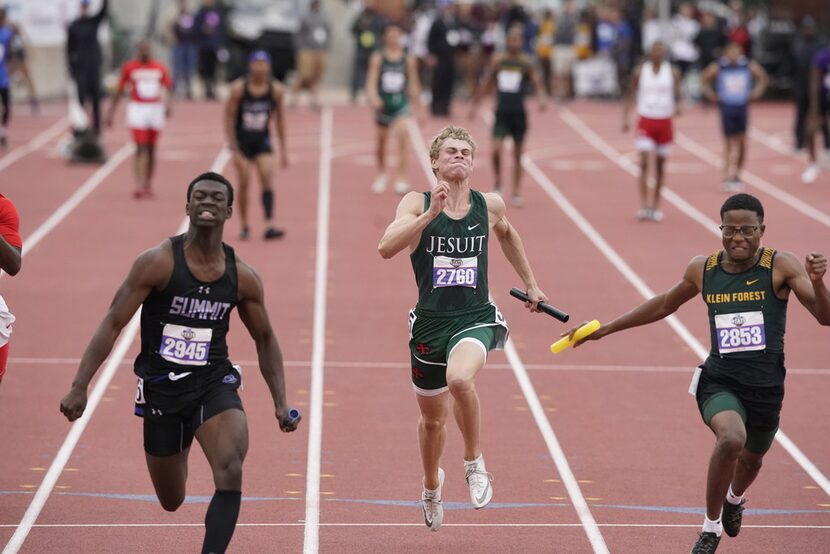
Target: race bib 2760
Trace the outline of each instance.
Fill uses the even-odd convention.
[[[478,274],[477,257],[463,258],[455,258],[444,256],[435,256],[433,263],[433,288],[460,286],[475,288],[477,285],[477,278]]]

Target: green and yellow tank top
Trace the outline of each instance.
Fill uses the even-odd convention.
[[[419,294],[416,312],[425,314],[464,311],[478,308],[489,303],[488,272],[488,253],[489,219],[486,201],[482,193],[471,189],[471,206],[465,217],[457,220],[451,218],[442,212],[423,230],[419,244],[410,257]],[[425,192],[424,211],[429,208],[432,193]]]
[[[398,61],[392,61],[387,57],[385,52],[381,52],[381,64],[378,82],[378,93],[383,105],[383,112],[387,114],[395,114],[405,109],[408,105],[407,89],[408,85],[407,57],[404,53]]]
[[[521,113],[525,111],[524,100],[529,88],[528,78],[531,70],[531,63],[526,56],[522,55],[517,57],[502,56],[498,62],[495,69],[497,96],[496,111],[500,113]]]
[[[758,261],[751,269],[738,273],[727,272],[720,264],[724,251],[719,251],[708,258],[704,269],[702,295],[708,309],[711,340],[711,356],[726,359],[749,359],[762,357],[766,354],[782,354],[784,350],[784,341],[787,301],[778,298],[773,287],[773,266],[776,250],[763,247]]]

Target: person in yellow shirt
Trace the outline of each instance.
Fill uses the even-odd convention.
[[[552,63],[553,41],[556,30],[556,21],[552,12],[549,8],[543,11],[542,20],[539,25],[535,45],[536,54],[540,69],[542,81],[544,85],[545,91],[548,96],[552,95],[551,84],[552,86]]]

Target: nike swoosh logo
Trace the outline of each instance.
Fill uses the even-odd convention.
[[[479,226],[479,224],[475,224],[477,225],[469,226],[468,225],[468,230],[472,230]]]
[[[489,493],[490,486],[489,481],[481,497],[477,497],[476,501],[480,504],[484,502],[486,499],[488,491]]]
[[[168,378],[172,381],[176,381],[186,377],[190,375],[193,372],[186,372],[178,374],[176,374],[172,372],[168,373]]]
[[[756,279],[752,280],[747,280],[746,283],[747,286],[750,286],[755,283],[759,281],[759,279]]]

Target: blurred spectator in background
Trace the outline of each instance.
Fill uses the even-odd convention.
[[[808,116],[810,100],[810,85],[811,65],[813,57],[822,47],[823,43],[818,34],[815,20],[809,16],[802,18],[799,34],[792,44],[792,58],[794,65],[793,96],[796,108],[794,131],[794,149],[798,152],[802,151],[806,145]],[[826,118],[820,126],[825,149],[830,149],[830,134]]]
[[[808,150],[808,166],[802,174],[802,181],[807,184],[813,183],[817,178],[820,172],[820,167],[818,162],[816,134],[819,128],[828,124],[828,116],[830,116],[830,47],[823,47],[814,55],[811,64],[810,87],[810,102],[807,138],[806,143]],[[825,142],[825,160],[830,153]]]
[[[724,30],[714,13],[710,11],[703,11],[701,15],[701,26],[696,38],[695,42],[698,52],[698,68],[702,70],[710,64],[719,58],[726,43],[726,35]]]
[[[462,97],[467,98],[471,96],[476,83],[476,60],[478,53],[478,40],[482,31],[473,16],[471,0],[459,0],[456,9],[456,17],[458,37],[458,43],[456,47],[457,71],[462,86],[460,92]]]
[[[597,27],[597,53],[606,56],[615,63],[618,83],[622,94],[625,95],[632,64],[631,50],[633,34],[630,25],[623,19],[620,9],[614,6],[607,6],[600,11],[600,17]]]
[[[545,9],[542,13],[542,17],[538,27],[535,45],[536,51],[536,55],[539,65],[541,80],[544,86],[544,90],[548,96],[552,96],[552,84],[551,80],[552,68],[552,55],[556,25],[553,13],[551,9]]]
[[[107,0],[102,0],[101,8],[94,16],[89,15],[90,0],[80,0],[80,16],[71,22],[67,30],[66,53],[70,76],[76,83],[78,100],[79,104],[85,109],[88,100],[91,105],[92,112],[93,130],[96,135],[100,134],[101,122],[100,106],[101,98],[101,76],[102,54],[98,39],[98,28],[107,13],[108,4]],[[76,132],[82,131],[76,128]]]
[[[700,30],[700,25],[696,19],[694,8],[691,3],[685,2],[680,5],[678,12],[672,17],[670,34],[671,58],[680,71],[683,77],[698,58],[698,52],[695,44],[695,40]]]
[[[452,0],[438,0],[438,12],[428,35],[428,48],[430,55],[430,64],[433,68],[431,113],[435,116],[446,117],[450,116],[450,104],[455,81],[455,50],[459,41],[457,26],[454,14],[454,4]]]
[[[556,18],[552,61],[553,65],[554,82],[553,91],[560,98],[570,98],[572,94],[572,76],[573,66],[576,60],[576,53],[575,44],[578,22],[573,0],[564,0],[561,11]]]
[[[665,36],[665,32],[663,22],[658,19],[656,11],[653,7],[647,7],[644,11],[641,33],[641,47],[644,52],[648,52],[653,44],[658,41],[668,43],[669,39]]]
[[[593,8],[586,8],[580,12],[576,33],[574,39],[574,47],[577,60],[586,60],[593,56],[595,43],[596,23],[595,13]]]
[[[422,86],[429,86],[431,79],[428,60],[429,55],[428,44],[428,36],[433,20],[432,12],[425,5],[421,4],[415,10],[412,15],[412,28],[409,37],[409,53],[414,57],[418,72],[419,80]]]
[[[534,43],[536,35],[536,25],[523,6],[518,4],[516,0],[512,0],[505,11],[502,23],[504,34],[506,35],[508,30],[518,26],[523,29],[523,40],[522,51],[527,54],[534,55]]]
[[[14,36],[17,32],[13,26],[7,23],[6,12],[6,8],[0,7],[0,109],[3,113],[0,117],[0,149],[5,149],[7,146],[7,130],[11,107],[10,102],[10,74],[8,64],[8,54],[11,42]]]
[[[497,11],[495,7],[488,5],[479,5],[481,18],[483,29],[480,39],[480,46],[481,50],[479,59],[478,78],[480,78],[486,68],[491,62],[501,35],[499,27]]]
[[[30,107],[33,115],[39,114],[39,105],[36,90],[28,66],[26,55],[26,44],[24,40],[23,33],[21,29],[15,25],[9,25],[13,31],[7,54],[7,60],[9,76],[11,78],[18,76],[24,81],[24,85],[28,91]]]
[[[728,19],[727,38],[728,42],[735,42],[740,45],[747,56],[751,58],[752,52],[752,40],[748,25],[747,26],[748,19],[741,0],[732,0],[730,3],[731,12]]]
[[[198,48],[198,72],[204,86],[205,96],[209,99],[215,99],[215,88],[217,64],[220,50],[224,47],[225,40],[224,23],[224,15],[221,10],[215,6],[214,0],[202,0],[201,7],[195,16],[195,25]]]
[[[383,18],[371,5],[367,5],[359,14],[352,25],[351,32],[355,40],[355,54],[350,88],[352,102],[356,102],[358,93],[364,89],[371,54],[377,48],[383,25]]]
[[[331,39],[331,27],[326,17],[321,13],[319,0],[312,0],[309,10],[301,22],[299,31],[297,35],[298,61],[298,74],[292,90],[292,107],[297,104],[300,91],[307,90],[311,97],[311,108],[319,111],[320,107],[318,95],[318,87],[326,67]]]
[[[192,79],[195,72],[198,55],[198,50],[196,41],[195,14],[189,9],[187,0],[178,0],[178,11],[173,17],[169,25],[169,35],[172,46],[172,58],[174,90],[176,94],[184,94],[187,99],[192,99]]]

